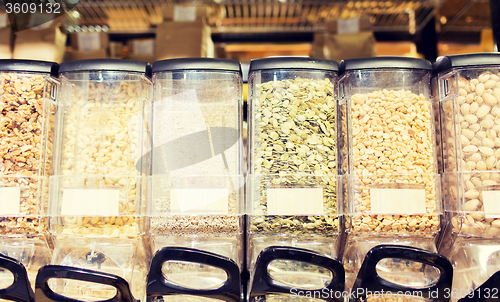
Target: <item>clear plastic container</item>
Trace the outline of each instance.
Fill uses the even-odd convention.
[[[14,258],[25,266],[34,287],[36,271],[42,266],[50,263],[51,251],[48,240],[48,219],[47,215],[48,177],[52,174],[53,150],[55,129],[56,97],[59,83],[56,78],[58,65],[51,62],[23,60],[0,60],[0,219],[0,253]]]
[[[211,253],[231,259],[242,269],[244,243],[243,236],[244,212],[243,199],[244,195],[242,125],[242,75],[239,61],[204,58],[187,58],[158,61],[153,64],[154,104],[152,194],[150,209],[150,231],[153,253],[165,247],[183,247]],[[170,261],[165,266],[164,275],[186,288],[200,289],[213,283],[222,284],[227,276],[204,264],[175,262]],[[185,302],[186,296],[174,295],[163,298],[169,301],[179,299]]]
[[[460,298],[478,287],[500,268],[495,266],[496,253],[500,250],[500,209],[497,202],[500,191],[500,138],[497,134],[500,130],[500,55],[495,53],[484,53],[444,57],[434,64],[434,72],[433,85],[438,94],[440,106],[441,134],[443,157],[443,184],[445,200],[445,209],[448,219],[448,223],[439,252],[450,257],[455,267],[454,287]]]
[[[389,244],[400,241],[407,245],[423,248],[432,252],[436,251],[435,243],[441,227],[442,209],[440,194],[440,180],[438,172],[433,105],[430,95],[430,81],[432,65],[429,61],[419,59],[392,57],[378,57],[346,60],[340,63],[339,96],[339,108],[343,133],[346,137],[345,144],[339,147],[347,163],[345,170],[348,189],[347,191],[346,228],[348,236],[344,259],[348,281],[346,285],[349,289],[360,266],[359,262],[370,248],[378,244]]]
[[[247,266],[251,276],[250,284],[255,273],[255,261],[260,252],[270,246],[286,246],[300,248],[316,252],[335,258],[339,255],[340,224],[342,199],[340,184],[339,169],[340,161],[337,148],[337,109],[335,97],[335,84],[337,79],[338,63],[333,61],[305,58],[288,57],[253,60],[250,65],[248,118],[249,126],[249,172],[247,178],[247,210],[248,216],[247,229],[248,233]],[[295,280],[288,278],[286,282],[297,282],[297,287],[301,286],[301,268],[297,263]]]
[[[50,219],[50,231],[56,241],[52,263],[58,265],[71,265],[119,275],[129,281],[136,297],[142,297],[145,293],[145,278],[147,270],[146,254],[149,248],[143,245],[144,225],[149,188],[151,165],[151,129],[152,83],[150,79],[150,65],[144,62],[102,59],[74,61],[63,63],[60,68],[61,87],[58,101],[57,128],[54,175],[51,179],[51,194],[49,203]]]

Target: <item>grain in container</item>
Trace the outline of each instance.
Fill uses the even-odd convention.
[[[453,301],[463,297],[480,285],[500,269],[495,260],[500,256],[500,211],[498,207],[500,174],[500,138],[497,134],[500,130],[500,56],[495,53],[479,53],[444,57],[434,64],[434,73],[433,84],[438,92],[442,133],[441,136],[443,155],[445,210],[448,218],[446,231],[443,237],[443,243],[440,247],[440,253],[449,257],[455,268],[454,289],[457,293]]]
[[[177,291],[171,291],[162,298],[171,301],[209,299],[213,296],[208,292],[190,298],[185,295],[202,289],[217,288],[230,279],[234,283],[234,270],[230,277],[221,269],[203,261],[204,257],[218,259],[240,272],[243,268],[244,231],[244,195],[242,125],[243,121],[242,74],[239,62],[231,60],[206,58],[182,58],[154,62],[153,67],[154,98],[152,194],[149,225],[153,252],[163,251],[169,261],[153,261],[155,266],[162,265],[165,277],[178,283]],[[241,283],[238,278],[238,300],[241,295]],[[161,289],[155,288],[155,295],[161,295]],[[158,267],[151,267],[151,271],[157,271]]]
[[[435,252],[435,242],[440,232],[442,211],[440,195],[440,185],[437,163],[433,105],[430,96],[430,81],[432,65],[429,61],[419,59],[391,57],[353,59],[342,61],[340,65],[339,94],[339,108],[342,130],[346,129],[344,145],[339,147],[347,163],[344,167],[348,187],[347,191],[346,226],[348,237],[344,260],[347,276],[346,287],[350,288],[366,254],[372,247],[381,244],[395,244],[412,246]],[[416,271],[421,266],[415,266]],[[387,263],[387,270],[391,269]]]
[[[50,231],[56,241],[52,263],[56,265],[66,265],[102,271],[120,276],[129,282],[136,297],[145,296],[145,279],[147,268],[145,254],[149,249],[143,244],[144,226],[150,169],[152,83],[150,79],[150,65],[144,62],[120,60],[97,59],[66,62],[60,66],[61,87],[58,101],[61,105],[58,109],[54,175],[51,180],[50,215]],[[93,289],[79,289],[78,283],[67,281],[78,291],[82,292]]]
[[[284,57],[253,60],[250,65],[249,77],[248,138],[249,173],[247,177],[247,266],[250,273],[250,290],[256,273],[256,260],[260,252],[271,246],[300,248],[329,257],[337,258],[339,254],[340,225],[342,202],[342,195],[339,189],[339,171],[337,109],[335,97],[338,63],[333,61],[308,58]],[[321,284],[324,277],[330,274],[332,270],[326,270],[296,261],[282,260],[275,263],[277,270],[288,273],[274,275],[274,280],[301,288],[304,275],[313,272],[318,275],[310,282]],[[282,299],[291,298],[286,295]]]
[[[49,184],[47,179],[52,173],[54,136],[55,132],[56,97],[59,85],[57,77],[58,64],[52,62],[24,60],[0,60],[0,208],[0,253],[15,259],[24,265],[34,286],[36,272],[42,266],[50,263],[51,252],[48,230],[47,205]]]

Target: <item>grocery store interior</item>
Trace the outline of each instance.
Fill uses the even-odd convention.
[[[51,28],[38,34],[23,32],[14,42],[5,29],[1,36],[1,57],[8,58],[13,42],[14,58],[30,57],[22,51],[28,51],[36,39],[55,45],[31,56],[53,56],[55,61],[97,58],[114,58],[137,59],[150,62],[176,57],[210,57],[231,59],[246,63],[253,59],[274,56],[309,56],[339,61],[355,57],[380,56],[392,55],[418,57],[433,60],[440,56],[456,54],[493,51],[495,26],[492,22],[491,10],[497,10],[495,1],[482,0],[364,1],[335,0],[331,1],[312,0],[304,1],[235,1],[154,1],[82,0],[69,12],[51,24]],[[8,23],[4,15],[0,20],[0,27],[7,27]],[[63,41],[66,41],[62,59],[61,54]],[[83,37],[81,33],[94,33]],[[95,34],[100,33],[99,40]]]
[[[27,302],[154,302],[175,301],[278,302],[485,302],[500,301],[500,27],[500,0],[485,0],[8,0],[0,2],[0,301]]]

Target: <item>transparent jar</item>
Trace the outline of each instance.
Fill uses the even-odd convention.
[[[74,266],[97,270],[121,276],[130,282],[134,294],[139,297],[145,295],[146,254],[150,248],[143,245],[144,225],[149,187],[150,173],[152,83],[150,79],[150,65],[146,62],[101,59],[64,62],[60,68],[61,87],[58,101],[57,128],[54,175],[51,180],[50,215],[50,231],[56,241],[52,264]]]
[[[441,138],[443,154],[443,182],[445,201],[445,209],[448,219],[448,223],[439,252],[449,257],[455,267],[454,287],[459,293],[458,299],[463,297],[500,269],[495,260],[500,249],[500,211],[497,200],[500,193],[500,137],[497,133],[500,129],[500,56],[495,53],[446,56],[434,64],[434,73],[433,84],[439,98],[441,126]]]
[[[437,165],[437,159],[433,105],[430,96],[430,81],[432,66],[429,61],[419,59],[392,57],[378,57],[346,60],[340,63],[339,96],[339,109],[341,116],[342,129],[347,129],[345,145],[339,147],[347,161],[346,169],[348,217],[346,228],[348,235],[346,250],[344,258],[349,288],[352,284],[366,252],[375,245],[392,242],[422,248],[432,252],[436,251],[435,241],[439,234],[441,224],[442,208],[440,194],[440,183]]]
[[[247,211],[248,215],[247,228],[247,265],[251,275],[250,284],[255,273],[255,262],[259,253],[269,246],[286,246],[305,249],[323,254],[334,258],[338,257],[339,241],[341,231],[339,221],[341,217],[339,211],[342,201],[339,172],[340,161],[337,148],[337,109],[335,97],[335,85],[337,78],[338,66],[337,62],[326,60],[292,57],[253,60],[250,65],[249,78],[248,144],[249,170],[247,178]],[[296,278],[287,278],[286,282],[296,282],[300,289],[302,268],[299,263],[289,272],[295,271]]]
[[[150,230],[153,253],[165,247],[188,248],[201,252],[207,252],[227,258],[236,263],[241,271],[243,263],[243,218],[244,210],[243,203],[244,183],[243,174],[242,109],[243,105],[242,92],[242,75],[239,62],[230,60],[203,58],[187,58],[160,61],[153,63],[154,104],[152,193],[150,209]],[[221,285],[227,277],[224,272],[196,262],[176,260],[167,263],[164,268],[165,275],[188,289],[200,289],[213,286],[213,282]],[[186,296],[172,295],[164,298],[169,301],[179,299],[185,302]]]
[[[48,177],[52,174],[54,137],[55,131],[56,96],[59,85],[57,78],[58,64],[44,61],[16,60],[0,60],[0,205],[0,253],[15,259],[25,266],[33,286],[38,269],[42,266],[50,263],[51,252],[48,231],[47,203],[49,186]]]

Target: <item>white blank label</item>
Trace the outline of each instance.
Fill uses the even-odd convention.
[[[229,191],[226,187],[221,189],[175,189],[171,191],[171,213],[184,213],[189,212],[189,214],[197,214],[228,215],[228,199]]]
[[[324,215],[323,202],[323,188],[267,188],[267,215]]]
[[[78,47],[80,51],[84,52],[88,52],[98,50],[101,48],[101,42],[100,33],[96,32],[91,32],[93,33],[79,33],[77,34],[78,42]]]
[[[119,195],[120,191],[117,189],[64,189],[63,193],[61,211],[61,215],[66,216],[119,216]]]
[[[359,24],[359,18],[353,18],[349,19],[338,19],[337,22],[337,30],[338,34],[345,34],[356,33],[360,31]]]
[[[0,187],[0,216],[16,215],[20,215],[20,187]]]
[[[415,214],[426,214],[425,189],[396,189],[370,188],[371,214],[378,214],[382,215],[389,214],[400,214],[404,215]]]
[[[482,194],[483,198],[483,202],[485,214],[486,219],[500,218],[500,191],[483,191]]]

